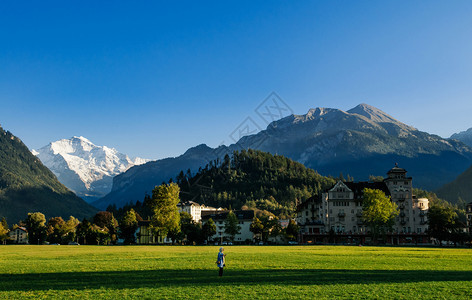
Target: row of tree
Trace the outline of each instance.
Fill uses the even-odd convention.
[[[138,222],[143,220],[140,214],[131,207],[126,212],[120,211],[118,221],[112,211],[103,211],[98,213],[90,220],[85,219],[81,222],[72,216],[66,221],[59,217],[54,217],[46,221],[45,215],[39,212],[29,213],[26,219],[13,227],[23,226],[28,230],[29,244],[41,244],[45,242],[61,244],[73,243],[103,245],[116,243],[118,238],[122,238],[125,244],[136,244],[136,231],[138,227]],[[178,210],[180,187],[175,183],[158,185],[152,192],[152,196],[146,197],[141,211],[149,212],[150,228],[155,236],[167,236],[174,242],[193,244],[201,244],[209,241],[216,232],[216,226],[212,218],[204,224],[195,222],[190,214]],[[465,224],[460,219],[460,212],[457,208],[437,198],[434,194],[416,190],[417,194],[421,197],[425,196],[430,199],[430,205],[428,213],[429,235],[439,241],[452,241],[458,244],[471,239],[463,231]],[[363,195],[363,221],[370,227],[374,240],[380,235],[389,232],[393,227],[395,218],[399,212],[395,204],[380,190],[365,189]],[[286,229],[282,229],[277,217],[270,215],[262,215],[254,218],[250,228],[257,240],[267,242],[270,236],[275,237],[282,234],[288,240],[295,240],[299,229],[295,221],[291,220]],[[229,212],[225,221],[225,234],[233,241],[235,236],[241,231],[236,214]],[[263,200],[257,200],[248,204],[268,209],[279,204],[273,201]],[[4,217],[0,223],[0,241],[5,242],[8,238],[8,225]]]

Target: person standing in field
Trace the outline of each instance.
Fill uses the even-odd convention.
[[[226,254],[224,254],[224,249],[222,246],[219,250],[219,251],[216,263],[219,268],[219,276],[221,277],[223,274],[223,269],[225,266],[225,258]]]

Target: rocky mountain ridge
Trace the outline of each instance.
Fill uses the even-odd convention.
[[[471,147],[472,147],[472,128],[469,128],[468,130],[453,134],[450,138],[451,139],[453,139],[458,140]]]
[[[366,104],[361,104],[347,111],[333,108],[313,108],[303,115],[291,115],[271,123],[263,130],[256,134],[242,137],[237,143],[213,149],[205,145],[192,148],[179,157],[161,160],[134,167],[114,179],[112,192],[94,204],[102,208],[113,203],[120,205],[142,199],[145,193],[149,193],[153,187],[177,175],[180,171],[189,169],[194,172],[212,160],[234,151],[250,148],[288,157],[318,171],[322,175],[337,176],[341,173],[354,176],[355,180],[367,180],[369,175],[383,175],[396,162],[409,171],[409,175],[413,176],[415,186],[433,190],[450,181],[472,164],[472,148],[456,140],[448,140],[418,130],[397,120],[379,109]]]

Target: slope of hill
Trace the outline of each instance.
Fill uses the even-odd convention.
[[[227,156],[222,160],[218,160],[207,165],[193,176],[181,172],[176,179],[181,189],[180,200],[191,200],[210,206],[239,209],[244,205],[287,217],[294,213],[297,201],[303,201],[329,187],[335,183],[335,179],[322,176],[313,170],[306,167],[302,164],[282,156],[249,149],[251,150],[235,151],[231,156]]]
[[[468,130],[453,134],[450,138],[451,139],[453,139],[458,140],[471,147],[472,147],[472,128],[469,128]]]
[[[111,190],[113,177],[124,172],[134,165],[139,165],[149,161],[141,158],[130,159],[127,155],[120,153],[115,149],[104,146],[97,146],[84,137],[74,137],[69,139],[63,139],[49,144],[37,150],[32,151],[42,162],[46,166],[57,176],[58,180],[85,200],[91,202],[108,194]]]
[[[453,181],[446,184],[437,190],[436,192],[439,197],[446,200],[451,203],[457,203],[461,199],[467,203],[472,202],[472,166],[461,174]]]
[[[55,216],[61,216],[67,218],[72,215],[78,218],[89,217],[95,213],[96,209],[88,204],[83,200],[79,198],[58,181],[54,174],[37,159],[22,142],[21,140],[9,132],[4,131],[0,126],[0,216],[5,216],[10,224],[26,218],[28,212],[34,212],[39,211],[43,213],[48,217]]]
[[[370,175],[380,175],[396,161],[408,169],[415,182],[415,186],[425,189],[434,190],[455,178],[472,164],[472,148],[456,140],[449,140],[420,131],[397,120],[376,108],[362,103],[349,111],[329,108],[310,109],[306,115],[292,115],[269,124],[267,128],[256,134],[243,137],[236,144],[215,149],[203,145],[196,157],[191,149],[177,158],[169,158],[132,168],[114,179],[112,193],[100,200],[100,207],[106,207],[114,202],[118,205],[143,199],[145,191],[150,192],[154,186],[188,168],[194,172],[211,160],[240,149],[255,149],[284,156],[301,163],[323,175],[337,176],[341,173],[353,176],[355,180],[367,180]]]
[[[105,209],[111,204],[115,204],[119,207],[129,203],[134,203],[139,200],[141,202],[144,198],[145,194],[150,194],[153,188],[163,182],[167,182],[170,178],[174,178],[180,171],[189,169],[193,172],[197,171],[199,167],[206,165],[211,160],[229,152],[225,147],[218,148],[222,151],[217,152],[213,149],[203,144],[187,150],[182,156],[174,158],[168,158],[149,162],[142,165],[132,167],[127,171],[113,178],[113,187],[111,192],[104,197],[91,204],[101,209]]]

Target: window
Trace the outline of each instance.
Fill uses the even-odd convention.
[[[417,233],[421,233],[422,229],[421,231],[421,228],[417,228]]]

